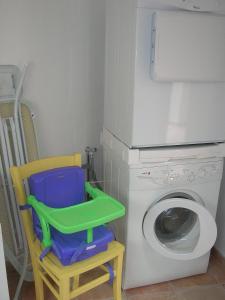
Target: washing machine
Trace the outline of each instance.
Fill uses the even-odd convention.
[[[199,144],[225,141],[224,113],[225,109],[225,37],[224,33],[225,23],[224,3],[213,0],[112,0],[106,0],[106,51],[104,119],[104,127],[113,133],[129,147],[150,147]]]
[[[105,130],[103,136],[104,160],[104,171],[105,191],[109,193],[124,203],[127,210],[126,217],[112,224],[117,239],[126,245],[123,280],[123,288],[127,289],[207,272],[210,251],[214,244],[217,236],[217,228],[215,219],[223,167],[224,144],[218,144],[205,147],[181,147],[143,150],[137,149],[131,150]]]

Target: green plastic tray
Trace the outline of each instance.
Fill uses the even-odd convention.
[[[49,226],[50,224],[52,226],[62,233],[67,234],[75,233],[80,231],[87,230],[87,242],[89,243],[93,241],[93,228],[104,224],[114,220],[121,217],[125,215],[125,207],[118,201],[96,188],[93,188],[88,182],[85,185],[86,192],[94,199],[77,205],[64,208],[51,208],[40,202],[32,195],[28,197],[28,202],[33,208],[39,217],[42,228],[43,236],[43,244],[46,248],[51,245],[51,236]]]

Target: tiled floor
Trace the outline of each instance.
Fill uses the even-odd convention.
[[[214,251],[213,252],[210,259],[209,269],[206,274],[191,277],[154,285],[132,289],[123,292],[123,300],[225,300],[225,260]],[[112,290],[110,285],[106,284],[81,296],[80,296],[78,300],[112,300]],[[24,283],[21,300],[31,300],[35,299],[34,287],[33,283]],[[8,267],[8,279],[11,298],[13,296],[18,279],[17,273],[10,267]],[[55,298],[47,290],[46,296],[46,300],[54,300]]]

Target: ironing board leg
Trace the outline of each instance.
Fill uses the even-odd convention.
[[[116,276],[113,283],[113,288],[114,300],[120,300],[122,299],[121,292],[122,274],[122,268],[123,258],[123,254],[124,253],[120,254],[114,259],[114,269],[116,272]]]

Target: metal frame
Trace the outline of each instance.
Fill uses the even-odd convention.
[[[7,188],[7,184],[5,179],[3,165],[2,160],[0,155],[0,177],[2,182],[1,182],[4,195],[8,218],[9,221],[12,234],[13,245],[14,247],[15,253],[18,253],[17,243],[15,235],[14,226],[12,218],[10,205],[9,202],[9,197]],[[0,140],[2,145],[2,139],[1,141],[2,134],[1,130],[2,126],[2,121],[0,117]],[[4,160],[4,157],[3,158]]]
[[[25,164],[28,160],[27,150],[22,119],[20,101],[20,97],[22,93],[22,89],[27,69],[27,65],[24,65],[23,69],[21,72],[17,66],[13,65],[0,65],[0,73],[12,73],[13,86],[16,92],[13,91],[11,95],[0,95],[0,101],[14,100],[14,108],[13,117],[5,119],[0,118],[0,142],[2,150],[2,157],[0,157],[0,177],[1,175],[3,189],[6,202],[6,207],[12,234],[13,243],[15,254],[9,248],[5,243],[6,255],[7,257],[20,273],[21,275],[14,298],[14,300],[17,300],[19,296],[23,281],[26,278],[32,278],[31,273],[28,269],[28,263],[29,253],[25,235],[20,217],[19,209],[17,203],[9,170],[10,166]],[[29,189],[26,181],[24,185],[26,193],[29,194]]]
[[[2,122],[5,139],[5,148],[7,152],[8,161],[7,159],[5,160],[6,170],[5,168],[6,174],[7,186],[8,188],[10,197],[9,198],[12,209],[12,213],[14,218],[15,226],[16,236],[18,240],[18,246],[19,250],[23,250],[23,243],[21,231],[22,231],[19,216],[19,211],[14,192],[10,173],[9,169],[14,165],[12,153],[12,151],[9,139],[9,132],[7,124],[7,119],[3,119]]]

